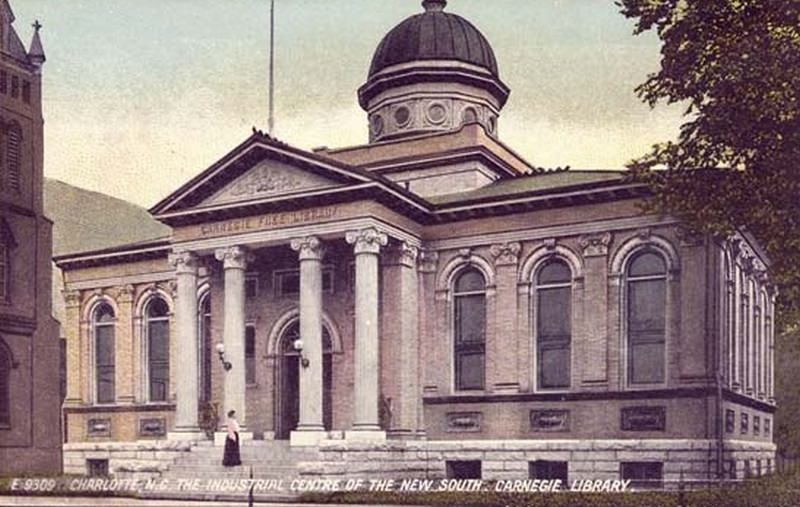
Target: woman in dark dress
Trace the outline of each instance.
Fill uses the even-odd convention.
[[[232,466],[237,466],[241,465],[239,440],[239,425],[235,417],[235,410],[230,410],[227,415],[227,435],[224,448],[224,455],[222,464],[227,467]]]

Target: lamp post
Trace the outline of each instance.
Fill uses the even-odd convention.
[[[299,353],[300,357],[300,362],[303,368],[308,368],[310,364],[309,359],[305,357],[302,353],[303,349],[303,344],[302,339],[298,338],[293,343],[293,348]]]

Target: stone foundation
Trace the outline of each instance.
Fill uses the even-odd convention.
[[[474,441],[398,441],[375,444],[341,441],[325,441],[320,444],[320,461],[299,463],[298,471],[302,476],[338,479],[359,478],[447,478],[446,461],[480,461],[482,478],[486,480],[520,479],[529,478],[529,463],[537,460],[564,461],[568,463],[568,481],[584,479],[620,479],[620,467],[622,462],[663,462],[663,481],[667,486],[681,482],[706,484],[716,479],[717,456],[715,440],[665,440],[536,440]],[[724,460],[727,479],[741,479],[749,476],[764,475],[774,471],[775,444],[728,440],[725,445]],[[728,470],[733,465],[734,473]]]
[[[69,474],[86,475],[90,473],[88,460],[106,460],[109,474],[118,477],[145,479],[158,477],[171,466],[177,458],[188,452],[196,445],[210,445],[210,442],[163,440],[142,440],[133,442],[118,442],[72,443],[64,444],[63,451],[64,473]]]

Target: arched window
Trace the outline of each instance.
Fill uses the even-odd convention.
[[[8,427],[10,423],[10,373],[12,366],[12,359],[7,348],[4,343],[0,340],[0,426]]]
[[[21,129],[18,124],[12,123],[7,132],[6,157],[8,168],[8,186],[11,190],[20,191],[20,176],[21,156],[22,134]]]
[[[479,390],[484,388],[485,353],[486,301],[486,283],[482,274],[476,268],[468,268],[457,276],[453,285],[454,317],[454,346],[455,386],[456,390]]]
[[[571,369],[571,286],[572,273],[567,264],[561,260],[552,260],[544,264],[538,272],[535,282],[536,348],[537,374],[537,386],[544,389],[553,388],[566,388],[570,387]]]
[[[150,402],[167,402],[169,389],[169,307],[162,298],[158,297],[153,299],[147,304],[145,318],[147,338],[148,385],[149,398]]]
[[[628,381],[631,385],[661,383],[665,381],[666,305],[666,286],[667,274],[665,261],[662,256],[651,251],[645,251],[635,256],[629,264],[626,272],[627,294],[627,315],[628,355],[627,359]]]
[[[463,124],[469,124],[474,123],[478,121],[478,116],[476,111],[473,107],[469,107],[464,110],[463,115]]]
[[[100,303],[94,310],[92,319],[94,339],[95,367],[96,377],[96,402],[101,403],[113,403],[115,399],[115,319],[114,311],[108,303]]]

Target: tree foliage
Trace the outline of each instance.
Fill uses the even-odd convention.
[[[661,68],[636,89],[639,96],[653,107],[659,102],[680,103],[688,108],[677,140],[655,145],[650,152],[630,164],[632,179],[649,183],[655,196],[647,205],[648,210],[671,214],[685,221],[691,229],[723,236],[739,227],[753,234],[771,259],[771,276],[779,291],[779,314],[784,325],[800,321],[800,0],[616,0],[623,14],[636,22],[635,34],[655,29],[662,42]]]

